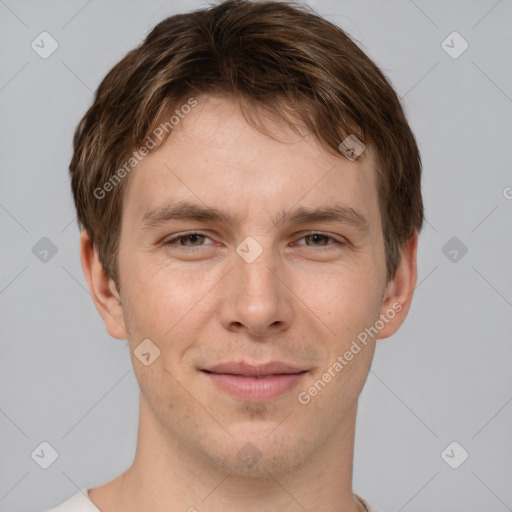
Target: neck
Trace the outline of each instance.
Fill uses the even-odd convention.
[[[338,428],[310,458],[288,472],[251,476],[234,474],[214,465],[206,458],[191,452],[174,438],[168,435],[152,413],[141,394],[137,448],[133,464],[127,471],[110,484],[106,484],[104,493],[91,491],[90,498],[104,512],[150,510],[154,512],[186,511],[191,512],[233,512],[237,511],[254,512],[270,511],[293,512],[312,510],[319,512],[348,512],[365,511],[364,507],[352,494],[352,472],[354,437],[357,406],[353,407]]]

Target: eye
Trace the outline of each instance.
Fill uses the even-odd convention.
[[[165,245],[177,245],[185,247],[199,247],[206,244],[199,243],[210,237],[197,232],[191,232],[177,235],[169,239],[165,243]],[[184,243],[175,243],[180,242],[184,239]],[[210,243],[205,245],[211,245]]]
[[[329,245],[333,245],[338,244],[343,245],[347,242],[345,241],[323,233],[316,232],[314,233],[309,233],[304,236],[299,240],[304,240],[313,242],[312,245],[307,243],[303,244],[297,244],[300,245],[305,245],[315,247],[321,247]],[[335,243],[327,243],[327,240],[331,240]]]
[[[200,247],[206,245],[212,245],[213,243],[209,237],[199,232],[190,232],[176,235],[166,241],[164,245],[184,247]],[[318,232],[314,232],[305,235],[298,240],[305,240],[307,243],[297,243],[297,245],[305,245],[309,247],[321,247],[346,244],[346,240],[322,233]],[[203,243],[208,239],[212,243]]]

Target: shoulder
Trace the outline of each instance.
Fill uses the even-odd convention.
[[[56,507],[50,509],[45,512],[101,512],[88,497],[88,489],[84,488],[74,495]]]

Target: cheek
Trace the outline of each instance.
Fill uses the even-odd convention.
[[[128,262],[125,268],[125,275],[129,276],[125,286],[125,292],[129,309],[132,313],[132,326],[141,329],[149,329],[154,333],[164,334],[186,311],[192,307],[194,300],[194,285],[192,284],[186,287],[185,279],[181,273],[171,269],[162,268],[162,265],[156,265],[149,257],[147,261],[142,258],[135,258]]]
[[[322,407],[329,403],[334,416],[339,418],[350,404],[356,401],[368,375],[375,349],[375,339],[369,336],[365,330],[374,324],[380,313],[380,284],[376,285],[368,272],[367,277],[339,275],[329,281],[330,287],[328,293],[316,293],[314,297],[315,303],[315,312],[330,329],[325,328],[325,335],[319,334],[317,340],[324,345],[325,355],[324,362],[312,376],[310,385],[311,398],[317,393],[318,399],[312,400],[315,404],[312,409],[319,407],[317,414],[321,414]],[[320,325],[315,317],[311,317],[316,324]]]
[[[125,290],[125,319],[132,353],[142,341],[148,338],[157,346],[160,351],[158,363],[165,368],[174,368],[178,372],[182,371],[176,365],[194,342],[201,322],[208,317],[207,308],[211,305],[206,296],[212,285],[208,279],[199,279],[182,272],[165,268],[150,268],[149,264],[140,266],[138,272],[134,269],[129,275],[133,277]],[[151,375],[150,367],[141,370],[143,375]],[[137,360],[133,363],[141,366]]]
[[[316,315],[317,320],[324,324],[327,332],[342,342],[353,336],[373,322],[378,316],[380,309],[381,295],[384,284],[378,273],[366,265],[357,270],[339,267],[332,269],[327,273],[323,270],[316,273],[308,272],[307,279],[301,279],[304,275],[297,275],[295,289],[303,304]],[[305,282],[311,284],[306,287]]]

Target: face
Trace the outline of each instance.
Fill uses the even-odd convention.
[[[169,440],[206,462],[240,474],[274,473],[293,468],[325,446],[354,412],[372,360],[376,338],[389,336],[399,325],[405,304],[396,305],[396,283],[386,281],[385,255],[371,146],[355,161],[329,154],[310,137],[299,137],[287,124],[267,118],[265,126],[281,139],[277,141],[250,127],[233,101],[200,96],[198,105],[184,118],[162,147],[145,157],[131,174],[124,200],[119,254],[120,308],[103,315],[109,332],[116,337],[127,337],[145,411]],[[261,378],[241,376],[245,367],[213,368],[224,363],[259,365],[277,361],[289,366],[260,369]],[[134,354],[141,343],[145,341],[147,366]],[[217,216],[199,214],[199,208],[215,212]]]

